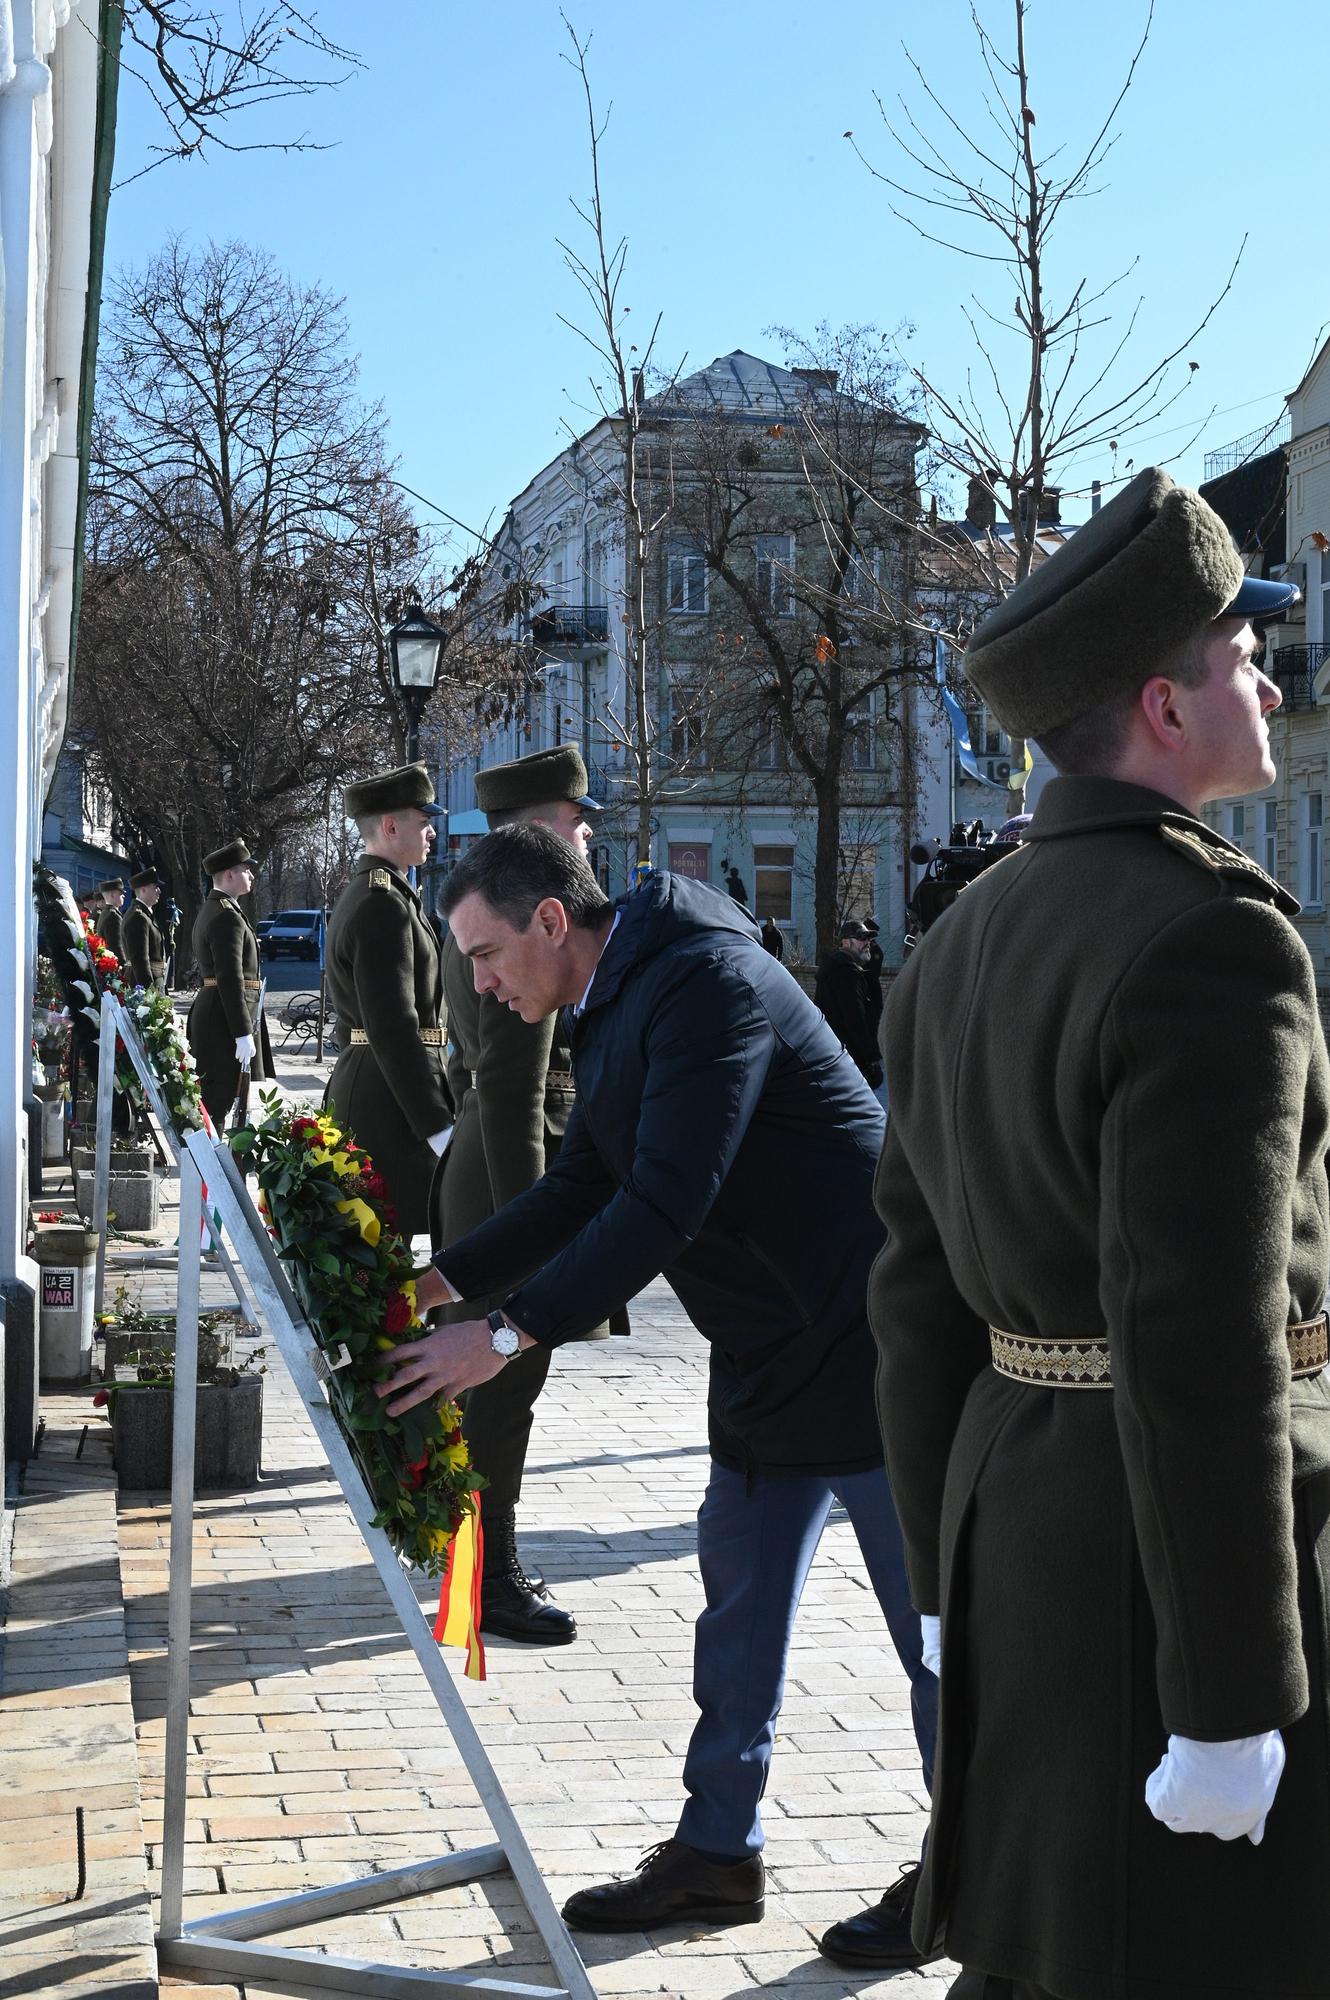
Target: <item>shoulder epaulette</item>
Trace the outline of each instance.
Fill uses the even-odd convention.
[[[375,868],[369,872],[369,883],[372,890],[390,890],[393,885],[393,879],[391,874],[387,869]]]
[[[1210,836],[1196,829],[1165,821],[1160,824],[1159,832],[1172,850],[1221,879],[1225,885],[1239,892],[1261,896],[1274,903],[1287,915],[1296,915],[1301,908],[1294,896],[1245,853],[1217,835]]]

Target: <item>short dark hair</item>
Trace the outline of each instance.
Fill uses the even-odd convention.
[[[1209,672],[1204,646],[1213,628],[1206,626],[1157,662],[1127,691],[1117,691],[1095,707],[1044,733],[1037,740],[1041,749],[1059,774],[1112,776],[1125,746],[1131,717],[1146,683],[1161,676],[1193,689],[1203,685]]]
[[[478,893],[500,917],[518,931],[526,931],[538,904],[549,897],[560,901],[572,926],[590,930],[602,921],[612,907],[585,861],[568,842],[541,825],[518,823],[488,833],[468,852],[447,877],[440,898],[440,910],[447,919],[466,896]]]

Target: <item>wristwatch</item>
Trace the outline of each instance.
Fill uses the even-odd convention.
[[[495,1310],[486,1315],[491,1334],[492,1350],[506,1361],[518,1354],[520,1344],[518,1333],[509,1325],[501,1311]]]

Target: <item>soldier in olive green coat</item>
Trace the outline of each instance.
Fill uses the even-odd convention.
[[[449,1075],[457,1116],[455,1135],[435,1186],[434,1246],[457,1241],[542,1177],[556,1155],[573,1106],[571,1055],[557,1015],[531,1025],[490,995],[477,995],[470,965],[449,934],[443,948],[443,973],[449,1035]],[[467,1395],[465,1429],[474,1464],[488,1482],[483,1498],[486,1547],[481,1628],[489,1634],[540,1644],[566,1643],[575,1637],[575,1623],[521,1567],[516,1551],[515,1518],[535,1405],[548,1373],[552,1351],[535,1346]],[[590,829],[585,815],[600,810],[587,795],[587,771],[577,747],[564,744],[476,774],[476,800],[492,828],[522,820],[546,824],[585,857]],[[477,1301],[444,1308],[446,1322],[476,1317]],[[485,1311],[499,1303],[498,1297],[482,1302]]]
[[[892,1113],[877,1186],[888,1238],[871,1280],[882,1420],[916,1605],[941,1659],[941,1733],[930,1839],[913,1919],[916,1943],[962,1960],[957,2000],[1311,1999],[1330,1992],[1330,1811],[1327,1621],[1330,1550],[1330,1390],[1325,1379],[1329,1085],[1312,968],[1286,891],[1198,817],[1205,802],[1262,788],[1274,779],[1265,716],[1279,703],[1249,622],[1297,601],[1293,587],[1245,577],[1226,530],[1204,501],[1153,469],[1139,476],[987,620],[970,645],[967,675],[1012,735],[1036,738],[1060,773],[1039,798],[1025,846],[979,876],[930,932],[893,988],[883,1034]]]
[[[265,1019],[256,1019],[261,986],[257,940],[237,899],[249,893],[254,883],[249,849],[237,839],[205,856],[203,866],[213,886],[195,921],[191,940],[202,984],[188,1015],[187,1035],[198,1071],[203,1102],[219,1131],[247,1081],[268,1079],[275,1075]]]
[[[341,1050],[324,1098],[335,1119],[368,1153],[387,1182],[401,1231],[406,1239],[429,1228],[429,1183],[450,1135],[454,1113],[446,1079],[440,966],[437,940],[405,871],[427,860],[439,809],[427,768],[418,762],[353,784],[344,793],[345,811],[356,822],[366,847],[335,903],[327,931],[326,972]]]
[[[123,958],[128,975],[134,984],[149,990],[165,991],[167,952],[165,941],[154,914],[161,892],[160,878],[154,869],[149,868],[131,875],[131,886],[135,893],[135,900],[122,922]]]
[[[125,884],[121,877],[104,879],[98,886],[98,901],[100,905],[93,913],[93,927],[112,953],[119,959],[123,959],[122,909]]]

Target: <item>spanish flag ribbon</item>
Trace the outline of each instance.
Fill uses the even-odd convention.
[[[484,1647],[480,1636],[481,1590],[483,1567],[483,1530],[481,1524],[479,1492],[470,1494],[470,1507],[450,1541],[441,1587],[439,1608],[433,1635],[439,1643],[466,1648],[466,1677],[477,1681],[486,1679]]]

